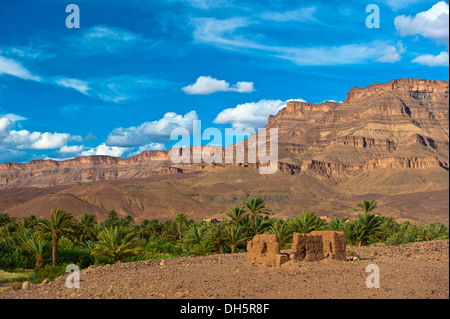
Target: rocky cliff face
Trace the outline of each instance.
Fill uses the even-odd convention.
[[[336,182],[348,180],[362,173],[380,169],[386,170],[403,169],[441,169],[443,173],[448,175],[449,157],[449,81],[437,81],[418,79],[400,79],[381,84],[373,84],[365,88],[352,87],[343,103],[331,102],[316,104],[301,102],[291,102],[275,116],[269,116],[267,128],[277,128],[279,133],[279,156],[278,171],[290,175],[297,175],[303,172],[309,172]],[[156,175],[163,175],[181,173],[202,169],[203,164],[193,165],[182,164],[176,165],[171,161],[170,152],[160,151],[147,151],[133,157],[125,159],[106,156],[96,156],[82,157],[64,161],[40,160],[24,164],[14,163],[5,163],[0,165],[0,189],[24,187],[44,187],[89,182],[133,178],[144,178]],[[192,162],[199,152],[214,155],[214,148],[190,148]],[[259,168],[258,163],[235,163],[238,167]],[[224,163],[225,148],[217,148],[217,153]],[[177,149],[176,153],[180,155],[186,150]]]
[[[125,159],[107,156],[96,156],[80,157],[65,161],[43,160],[37,160],[26,163],[5,163],[0,165],[0,188],[37,187],[48,187],[58,185],[63,185],[88,182],[130,178],[142,178],[151,176],[157,174],[159,167],[170,160],[168,152],[160,151],[146,151],[136,156]]]
[[[365,171],[379,169],[416,168],[414,169],[440,168],[448,171],[449,155],[449,81],[436,81],[417,79],[401,79],[382,84],[373,84],[365,88],[351,88],[344,103],[327,102],[316,104],[300,102],[291,102],[276,115],[269,118],[267,128],[278,128],[280,152],[285,151],[284,157],[289,159],[291,165],[296,164],[304,171],[310,171],[339,180],[348,179]]]

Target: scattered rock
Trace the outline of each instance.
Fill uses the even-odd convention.
[[[50,283],[50,280],[47,278],[43,280],[41,284],[42,285],[46,285]]]
[[[31,287],[31,283],[29,281],[25,281],[22,285],[22,289],[25,290],[29,289]]]

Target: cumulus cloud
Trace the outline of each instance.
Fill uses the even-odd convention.
[[[107,156],[120,157],[124,154],[131,151],[132,149],[133,148],[128,148],[112,146],[108,146],[104,143],[103,143],[98,146],[94,148],[91,148],[87,149],[79,154],[82,156],[102,155]]]
[[[7,146],[17,149],[47,150],[52,149],[56,149],[62,147],[72,140],[80,141],[79,137],[74,137],[67,133],[32,132],[25,130],[16,131],[11,129],[8,136],[3,139],[2,143]]]
[[[140,146],[151,143],[168,143],[170,140],[170,133],[176,128],[184,128],[191,132],[193,129],[193,121],[198,119],[198,115],[195,111],[191,111],[183,116],[170,111],[164,115],[164,117],[156,121],[150,122],[145,122],[136,127],[122,128],[117,128],[112,131],[107,138],[106,145],[124,147],[133,147]]]
[[[218,80],[209,76],[200,76],[195,83],[182,88],[185,93],[191,95],[207,95],[218,92],[229,92],[250,93],[254,91],[253,82],[238,82],[234,85],[230,85],[229,83],[224,80]]]
[[[256,129],[264,127],[267,123],[268,116],[277,114],[280,110],[286,106],[287,102],[292,101],[305,101],[302,99],[291,99],[286,101],[278,100],[268,100],[264,99],[257,102],[251,102],[238,105],[234,108],[229,108],[224,110],[218,114],[214,121],[217,124],[231,124],[233,128],[241,128],[243,129],[250,128]]]
[[[434,56],[436,55],[427,54],[416,57],[412,62],[424,65],[431,66],[449,66],[449,53],[445,51],[443,51],[438,55]]]
[[[400,61],[402,57],[401,54],[405,52],[405,49],[401,41],[399,41],[396,46],[387,46],[384,51],[382,56],[378,59],[375,61],[389,63],[394,63]]]
[[[32,74],[18,62],[12,59],[6,58],[2,56],[0,56],[0,75],[5,74],[20,78],[26,80],[41,81],[42,79],[38,76]]]
[[[0,147],[7,147],[13,149],[22,149],[43,150],[56,149],[65,146],[70,141],[81,141],[81,136],[73,136],[67,133],[33,132],[26,130],[13,130],[13,128],[18,121],[26,120],[24,118],[14,114],[8,114],[0,116]]]
[[[70,146],[64,145],[66,146],[61,147],[58,152],[62,154],[77,154],[83,151],[85,147],[82,145],[76,145]]]
[[[400,36],[412,36],[419,35],[431,39],[437,43],[442,44],[449,44],[449,6],[445,1],[441,1],[433,5],[429,10],[416,14],[415,17],[402,15],[396,17],[394,21],[395,26]]]

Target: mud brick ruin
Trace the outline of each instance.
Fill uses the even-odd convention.
[[[278,266],[290,260],[307,261],[311,262],[318,261],[327,258],[346,261],[346,235],[344,232],[330,231],[315,231],[308,234],[304,234],[294,233],[292,248],[290,252],[280,252],[280,245],[277,241],[275,234],[268,234],[256,235],[247,245],[247,262],[262,264],[270,266]]]
[[[248,242],[247,247],[247,263],[261,263],[270,266],[279,266],[283,263],[289,260],[289,256],[284,254],[280,254],[280,245],[278,242],[275,234],[264,234],[260,235],[256,235],[252,240]]]

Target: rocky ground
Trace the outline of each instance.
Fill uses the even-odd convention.
[[[65,285],[65,275],[52,282],[32,286],[27,289],[10,290],[0,294],[0,299],[33,298],[70,298],[92,299],[127,298],[208,299],[212,298],[229,299],[244,299],[248,298],[269,299],[336,298],[340,299],[397,298],[414,298],[449,299],[449,240],[442,240],[397,246],[348,247],[347,251],[352,251],[358,255],[355,261],[349,256],[347,261],[324,260],[319,262],[289,262],[278,268],[246,264],[246,253],[182,258],[125,263],[90,268],[82,270],[80,288],[68,289]],[[376,264],[380,270],[380,288],[366,288],[366,278],[371,274],[365,271],[368,264]]]

